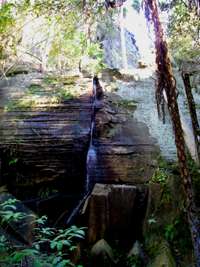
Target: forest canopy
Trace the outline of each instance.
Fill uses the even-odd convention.
[[[0,68],[2,73],[10,68],[11,62],[14,64],[29,56],[36,64],[40,64],[45,69],[49,67],[60,70],[79,66],[81,69],[82,61],[86,64],[89,71],[96,73],[104,67],[103,62],[103,56],[100,42],[96,39],[96,28],[107,19],[112,19],[112,17],[118,10],[107,7],[106,2],[102,0],[96,1],[92,0],[88,1],[68,0],[69,1],[59,0],[55,1],[49,0],[25,0],[21,1],[13,0],[2,1],[0,8]],[[167,11],[169,19],[168,24],[168,37],[171,51],[175,60],[179,65],[182,61],[193,60],[199,61],[200,47],[200,23],[196,1],[184,1],[180,0],[174,1],[167,1],[159,0],[160,10]],[[30,30],[34,21],[38,22],[41,33],[33,43],[29,41],[29,45],[24,45],[24,29]],[[141,8],[142,1],[138,0],[133,0],[132,6],[139,12]]]

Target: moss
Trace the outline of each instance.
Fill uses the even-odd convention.
[[[65,85],[75,85],[76,81],[79,77],[77,76],[71,76],[67,77],[63,77],[59,80]]]
[[[49,85],[55,85],[59,84],[68,85],[75,85],[76,82],[79,77],[80,76],[57,76],[49,75],[45,77],[44,78],[43,80],[44,84]]]
[[[175,267],[176,265],[175,261],[172,255],[169,247],[167,243],[164,240],[158,245],[156,255],[152,262],[147,266],[149,267]]]
[[[146,248],[151,258],[157,254],[159,243],[160,245],[161,240],[167,240],[174,256],[179,258],[182,266],[184,266],[185,258],[191,258],[192,252],[192,245],[188,222],[187,219],[187,215],[185,211],[185,196],[182,187],[180,186],[181,180],[178,167],[176,163],[168,162],[161,158],[158,161],[158,167],[153,176],[149,184],[150,196],[144,235],[145,239]]]
[[[5,105],[4,110],[5,112],[9,112],[19,110],[25,110],[30,109],[34,107],[35,107],[36,103],[37,102],[33,99],[21,99],[17,100],[14,100],[7,103],[7,105]]]
[[[120,100],[118,103],[118,106],[120,106],[124,108],[131,109],[136,109],[138,103],[136,101],[132,100],[128,100],[122,99],[124,100]]]
[[[28,88],[27,94],[29,95],[42,94],[43,94],[42,89],[43,91],[43,87],[39,84],[31,84]]]
[[[60,88],[56,94],[56,95],[61,101],[64,100],[62,101],[71,100],[76,96],[70,91],[72,90],[68,90],[65,88],[61,88],[61,90]]]
[[[58,82],[58,77],[52,76],[47,76],[43,78],[43,80],[44,84],[51,85],[56,85]]]
[[[193,186],[195,195],[195,200],[198,207],[200,207],[200,194],[199,196],[200,188],[200,170],[198,165],[197,167],[197,165],[191,158],[191,156],[188,161],[188,165],[191,177],[193,182]]]

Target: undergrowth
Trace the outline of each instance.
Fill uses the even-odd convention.
[[[72,254],[77,248],[78,243],[83,239],[85,235],[84,228],[75,226],[64,229],[59,229],[47,226],[47,217],[43,216],[40,218],[36,218],[32,215],[28,215],[23,212],[17,211],[17,206],[16,208],[17,200],[15,199],[9,199],[0,204],[0,225],[3,229],[7,229],[8,225],[13,223],[22,224],[29,218],[30,227],[33,227],[33,241],[29,246],[16,241],[3,232],[0,235],[0,267],[10,266],[17,267],[23,266],[44,267],[81,267],[81,265],[76,265],[72,262],[71,257]]]

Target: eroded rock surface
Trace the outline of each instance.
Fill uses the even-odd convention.
[[[12,187],[37,186],[41,188],[44,183],[52,183],[56,182],[53,187],[70,192],[77,191],[79,192],[84,183],[83,178],[85,174],[86,170],[85,162],[89,138],[91,115],[91,79],[82,79],[76,76],[68,77],[62,77],[60,80],[51,76],[44,76],[41,74],[34,73],[26,75],[20,75],[10,78],[6,81],[1,81],[0,92],[1,99],[0,104],[0,145],[2,161],[2,169],[3,177],[1,183],[6,183]]]
[[[93,183],[97,182],[112,183],[118,183],[141,184],[147,182],[151,177],[154,170],[155,160],[158,150],[154,139],[150,137],[147,127],[142,123],[140,123],[130,115],[130,113],[127,109],[127,107],[133,110],[134,106],[124,104],[121,98],[113,94],[107,94],[104,98],[101,108],[96,112],[96,126],[95,131],[96,135],[93,142],[94,147],[96,151],[97,160],[93,170]]]

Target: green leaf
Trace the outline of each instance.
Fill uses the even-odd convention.
[[[64,242],[60,241],[56,243],[58,244],[56,246],[58,251],[61,251],[63,248],[63,243]]]

